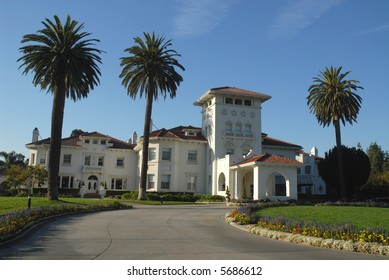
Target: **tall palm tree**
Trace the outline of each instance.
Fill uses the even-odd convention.
[[[102,51],[94,47],[99,40],[85,38],[92,34],[82,31],[84,25],[77,22],[68,16],[64,26],[58,17],[54,16],[54,22],[48,19],[42,22],[44,28],[37,31],[37,34],[28,34],[23,36],[22,43],[31,43],[33,44],[22,46],[19,50],[24,55],[17,60],[23,62],[19,68],[24,68],[23,74],[34,73],[33,80],[34,85],[53,94],[53,100],[51,126],[51,135],[49,155],[48,176],[48,196],[49,200],[58,200],[58,181],[61,147],[62,129],[64,113],[65,99],[70,98],[75,101],[87,97],[89,91],[94,89],[99,83],[100,70],[97,63],[101,63],[101,59],[99,55]]]
[[[177,67],[184,71],[184,67],[178,62],[176,58],[182,56],[174,50],[169,48],[172,46],[171,40],[167,40],[163,37],[157,37],[154,33],[150,34],[145,32],[143,41],[140,37],[134,38],[135,45],[123,50],[131,56],[121,58],[122,71],[120,75],[122,79],[122,84],[127,90],[128,95],[135,99],[139,91],[140,97],[144,94],[146,99],[146,106],[144,126],[141,175],[141,180],[139,188],[139,200],[145,199],[147,178],[148,156],[149,137],[150,129],[153,100],[157,100],[159,93],[165,98],[168,92],[171,98],[175,98],[176,94],[177,88],[184,79],[176,72],[175,67]]]
[[[343,163],[341,145],[340,121],[344,126],[346,122],[353,124],[356,120],[363,99],[355,93],[359,89],[364,89],[356,84],[360,82],[356,80],[349,80],[345,79],[350,72],[341,73],[342,67],[337,68],[331,66],[330,68],[326,67],[325,71],[319,73],[321,74],[313,79],[313,84],[308,88],[309,94],[307,97],[307,103],[311,113],[315,114],[319,124],[325,127],[333,124],[335,128],[338,165],[338,172],[340,188],[340,198],[347,201],[347,197],[344,178]]]

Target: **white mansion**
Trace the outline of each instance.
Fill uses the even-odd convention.
[[[325,184],[318,174],[317,165],[318,160],[317,151],[314,147],[310,154],[303,152],[301,146],[274,139],[261,132],[261,105],[272,97],[267,95],[251,91],[231,87],[211,88],[193,104],[202,108],[202,127],[181,126],[170,129],[162,129],[151,132],[150,137],[147,190],[155,192],[193,192],[197,194],[212,194],[225,195],[228,186],[232,198],[239,199],[244,198],[297,199],[299,193],[326,194]],[[128,143],[97,132],[91,132],[75,137],[63,138],[62,143],[59,188],[81,188],[82,193],[105,193],[104,189],[127,190],[138,190],[142,153],[142,137],[138,140],[135,132]],[[35,127],[32,142],[26,145],[30,153],[30,165],[47,165],[50,138],[38,140],[39,132]]]

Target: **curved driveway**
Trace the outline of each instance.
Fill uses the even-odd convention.
[[[377,256],[359,253],[353,253],[294,244],[260,237],[238,229],[225,223],[224,216],[231,209],[216,204],[212,205],[148,206],[136,205],[134,209],[83,214],[62,217],[32,230],[28,235],[17,242],[0,248],[0,259],[36,259],[49,260],[53,259],[66,260],[100,259],[107,260],[113,259],[127,260],[131,259],[144,260],[154,259],[203,260],[220,260],[224,259],[233,260],[245,259],[258,260],[278,260],[295,259],[300,260],[361,259],[389,259],[388,257]]]

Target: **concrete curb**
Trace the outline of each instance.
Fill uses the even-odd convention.
[[[377,243],[361,242],[345,241],[341,240],[327,239],[316,237],[290,233],[275,231],[251,224],[252,225],[241,225],[236,223],[232,217],[226,217],[226,222],[232,226],[246,232],[258,235],[263,237],[290,242],[292,243],[318,247],[332,249],[345,250],[343,251],[355,252],[379,255],[384,256],[389,256],[389,246],[385,245],[381,245]]]

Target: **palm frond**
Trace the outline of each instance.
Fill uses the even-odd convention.
[[[60,76],[64,74],[66,87],[66,96],[75,101],[87,96],[90,91],[100,82],[99,77],[101,74],[98,64],[101,64],[101,59],[99,55],[103,52],[94,46],[100,40],[87,38],[92,34],[86,32],[82,32],[84,25],[77,22],[68,16],[64,25],[61,22],[58,16],[54,16],[54,21],[47,19],[42,22],[44,28],[40,30],[35,34],[28,34],[23,36],[22,43],[30,45],[25,45],[18,50],[23,54],[17,61],[22,63],[19,68],[23,68],[23,74],[33,73],[33,84],[53,93],[57,86],[57,82]]]
[[[126,88],[129,95],[134,99],[139,94],[140,98],[147,93],[149,81],[153,84],[153,89],[159,89],[152,93],[155,100],[160,95],[166,99],[167,92],[172,99],[176,96],[177,87],[183,80],[182,76],[176,72],[175,66],[184,71],[185,69],[176,58],[182,56],[174,50],[169,48],[172,46],[171,40],[167,40],[163,37],[158,37],[154,34],[144,33],[144,39],[138,37],[134,38],[135,45],[124,50],[129,56],[120,58],[121,62],[122,71],[119,77],[122,79],[122,85]]]
[[[359,89],[363,89],[363,87],[359,86],[358,87],[359,81],[355,80],[345,80],[346,76],[351,72],[349,71],[341,73],[342,67],[335,68],[331,66],[330,68],[326,68],[324,72],[320,72],[319,76],[313,78],[313,84],[308,88],[309,94],[307,97],[307,104],[311,113],[314,113],[320,125],[327,126],[334,123],[336,121],[341,121],[343,125],[347,122],[351,124],[357,121],[357,117],[363,99],[355,92]]]

